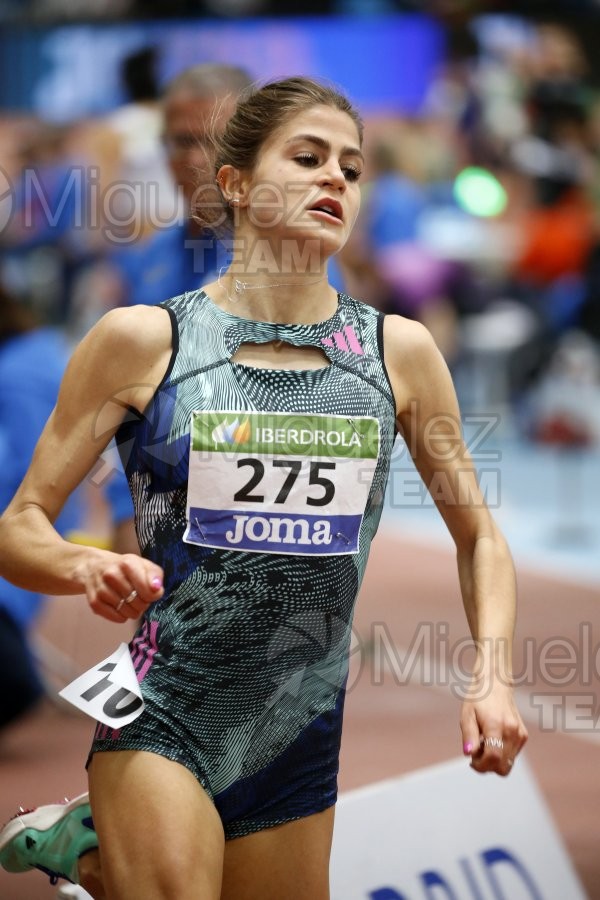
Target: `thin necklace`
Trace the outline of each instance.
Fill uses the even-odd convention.
[[[233,287],[235,294],[240,295],[244,290],[264,289],[285,286],[300,286],[316,284],[326,279],[326,274],[316,279],[306,282],[291,282],[260,284],[256,285],[249,282],[245,282],[233,277]],[[224,266],[219,269],[218,278],[218,282],[230,303],[237,303],[240,298],[239,296],[235,298],[231,296],[227,288],[222,280],[222,275],[227,266]]]

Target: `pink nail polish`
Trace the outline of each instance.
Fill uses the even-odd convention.
[[[151,581],[151,587],[155,590],[159,590],[162,586],[162,582],[160,578],[158,577],[154,577]]]
[[[471,754],[473,749],[473,746],[471,742],[468,742],[463,745],[463,750],[466,755]]]

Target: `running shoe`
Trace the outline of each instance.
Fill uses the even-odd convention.
[[[88,793],[61,804],[46,805],[32,810],[20,812],[5,825],[0,832],[0,865],[8,872],[18,873],[33,869],[39,869],[50,877],[51,884],[56,884],[61,877],[76,884],[78,880],[77,866],[79,857],[87,851],[99,845],[92,820]]]
[[[56,895],[56,900],[93,900],[93,898],[82,888],[78,885],[65,883],[58,889],[58,893]]]

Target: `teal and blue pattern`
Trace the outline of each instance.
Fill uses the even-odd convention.
[[[133,499],[141,553],[164,568],[165,596],[148,609],[130,648],[146,706],[140,718],[117,731],[98,725],[91,752],[127,749],[154,752],[186,765],[205,788],[220,814],[228,839],[324,810],[336,801],[338,761],[353,612],[373,537],[379,524],[395,433],[394,400],[383,357],[383,316],[377,310],[339,293],[337,310],[329,320],[309,325],[267,323],[244,319],[220,308],[201,289],[166,301],[173,329],[173,351],[168,371],[143,415],[130,412],[116,436]],[[370,417],[378,422],[379,450],[363,512],[357,546],[349,553],[267,553],[210,547],[186,542],[191,413],[218,410],[255,414],[284,413],[312,416]],[[240,344],[272,341],[322,349],[324,366],[315,370],[287,370],[254,368],[231,361]]]

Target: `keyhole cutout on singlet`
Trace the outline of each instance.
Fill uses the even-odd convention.
[[[331,363],[323,350],[313,346],[296,346],[280,339],[263,343],[245,342],[241,344],[231,358],[231,362],[252,368],[299,370],[316,370],[328,367]]]

